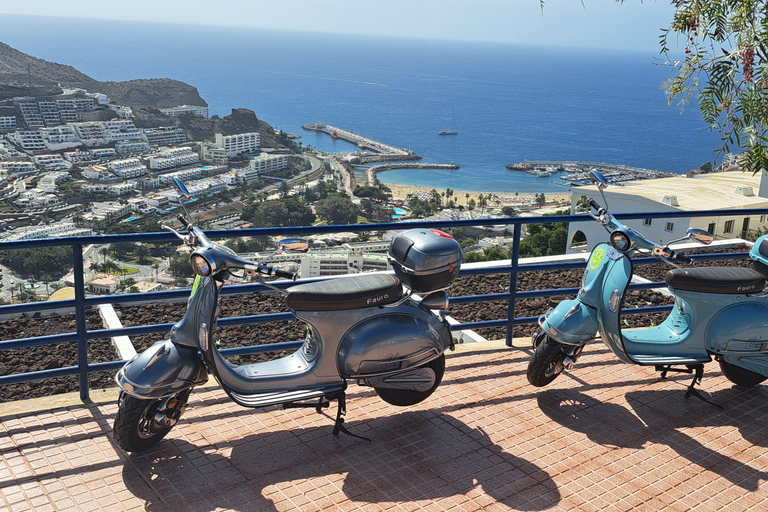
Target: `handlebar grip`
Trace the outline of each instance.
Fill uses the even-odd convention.
[[[688,264],[694,263],[692,259],[684,255],[677,253],[675,255],[675,259],[679,261]]]
[[[274,276],[289,279],[294,281],[297,279],[298,275],[295,273],[287,272],[282,270],[276,269],[274,271]]]
[[[596,210],[600,210],[601,208],[600,204],[596,202],[593,198],[589,198],[589,205]]]
[[[178,214],[176,218],[180,221],[183,226],[188,230],[190,225],[188,221],[182,214]]]

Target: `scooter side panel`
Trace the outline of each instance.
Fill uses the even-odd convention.
[[[195,386],[204,384],[208,379],[206,370],[195,349],[177,345],[168,339],[156,343],[127,363],[123,367],[116,375],[115,380],[119,387],[129,395],[142,399],[154,399],[168,397]]]
[[[706,345],[708,350],[721,356],[727,362],[760,374],[768,376],[768,305],[762,300],[749,299],[741,296],[741,301],[723,309],[713,316],[706,333]]]
[[[431,326],[426,318],[406,313],[398,313],[374,317],[354,326],[344,337],[339,344],[337,364],[340,372],[345,378],[378,375],[401,371],[426,363],[442,354],[451,341],[450,329],[446,325],[437,322]]]

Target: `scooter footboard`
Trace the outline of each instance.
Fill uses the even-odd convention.
[[[181,391],[206,383],[208,378],[205,367],[197,353],[197,349],[177,345],[168,339],[156,343],[124,365],[115,376],[115,381],[122,390],[132,396],[142,399],[155,399],[173,396]]]

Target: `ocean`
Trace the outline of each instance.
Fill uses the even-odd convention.
[[[305,124],[321,121],[391,145],[412,149],[427,162],[454,163],[462,167],[458,171],[406,170],[389,171],[378,175],[383,182],[496,193],[564,192],[568,189],[547,179],[505,169],[506,164],[530,160],[564,160],[608,162],[683,174],[715,158],[720,136],[708,130],[692,104],[682,114],[677,106],[667,107],[661,85],[670,72],[654,53],[527,46],[301,33],[230,28],[0,15],[0,41],[37,58],[67,64],[101,81],[169,77],[196,86],[213,114],[225,116],[235,107],[246,107],[276,128],[299,135],[303,143],[328,152],[354,151],[352,144],[300,129]],[[437,132],[450,126],[452,113],[459,135],[439,136]]]

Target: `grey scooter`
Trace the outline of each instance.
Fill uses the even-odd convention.
[[[259,263],[240,258],[229,248],[210,241],[184,208],[185,214],[177,217],[188,230],[184,235],[166,226],[191,248],[190,263],[196,275],[184,317],[172,327],[169,338],[155,344],[131,360],[115,376],[121,391],[114,426],[114,440],[126,451],[145,451],[160,441],[179,420],[193,388],[206,382],[210,372],[232,400],[245,407],[279,406],[325,408],[332,399],[339,402],[333,434],[349,431],[343,426],[347,380],[373,387],[381,398],[392,405],[409,406],[426,399],[440,384],[445,368],[445,351],[454,345],[445,314],[448,304],[447,289],[457,274],[461,261],[461,251],[456,240],[439,231],[413,229],[397,236],[391,244],[389,259],[398,274],[365,274],[292,286],[285,291],[286,303],[295,316],[307,324],[307,335],[302,346],[290,355],[271,361],[242,365],[231,364],[219,352],[213,334],[217,319],[219,291],[230,275],[242,274],[256,278],[267,287],[263,275],[296,279],[296,275]],[[307,251],[308,244],[302,239],[282,240],[279,251]],[[183,183],[175,178],[181,204],[191,197]],[[412,292],[428,293],[421,301],[412,297]]]

